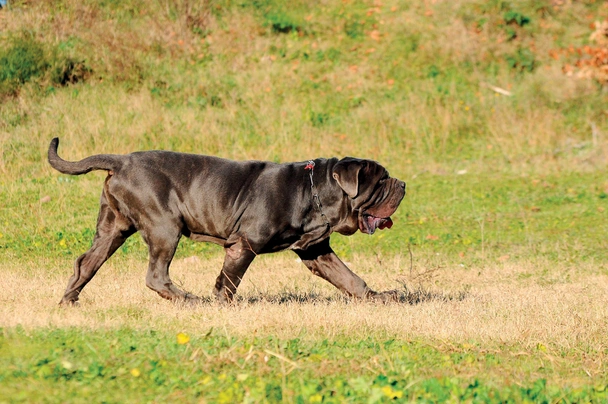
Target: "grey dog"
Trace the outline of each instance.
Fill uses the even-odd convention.
[[[216,157],[165,151],[143,151],[125,155],[103,154],[91,156],[77,162],[64,161],[57,153],[59,138],[54,138],[49,145],[48,159],[52,167],[65,174],[79,175],[94,170],[105,170],[108,174],[102,190],[96,233],[91,248],[75,261],[74,270],[60,304],[76,304],[82,290],[103,264],[130,236],[139,230],[149,249],[149,265],[145,284],[162,297],[170,300],[196,302],[199,298],[176,287],[169,277],[169,267],[182,234],[194,240],[217,243],[225,249],[225,261],[215,284],[214,294],[220,302],[231,302],[244,274],[256,255],[289,249],[295,252],[312,273],[328,281],[347,295],[359,298],[390,300],[392,292],[379,293],[372,290],[336,256],[330,245],[330,235],[333,231],[350,236],[358,230],[368,234],[392,226],[391,217],[405,195],[405,182],[389,176],[387,170],[375,161],[347,157],[340,160],[335,158],[280,164],[262,161],[233,161]]]

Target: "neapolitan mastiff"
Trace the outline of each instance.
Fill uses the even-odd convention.
[[[103,264],[130,236],[139,230],[149,249],[149,265],[145,284],[164,298],[179,301],[195,301],[200,298],[176,288],[169,276],[169,267],[182,234],[196,241],[214,242],[225,248],[225,259],[213,291],[220,302],[231,302],[244,274],[256,255],[290,249],[296,253],[312,273],[328,281],[350,297],[392,300],[393,292],[376,293],[337,257],[330,246],[330,234],[334,231],[347,236],[359,231],[369,234],[392,225],[391,217],[405,195],[405,182],[389,177],[387,170],[375,161],[347,157],[340,160],[335,158],[280,164],[261,161],[233,161],[216,157],[164,151],[145,151],[122,155],[104,154],[91,156],[77,162],[65,161],[57,155],[58,137],[50,142],[48,160],[52,167],[65,174],[79,175],[94,170],[108,171],[102,191],[96,233],[91,248],[77,259],[61,304],[76,304],[82,290]]]

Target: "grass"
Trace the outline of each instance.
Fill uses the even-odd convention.
[[[397,226],[372,237],[360,234],[348,238],[334,235],[335,249],[347,260],[356,252],[381,256],[397,255],[408,257],[410,249],[418,260],[426,260],[440,252],[442,266],[451,263],[473,268],[502,260],[514,262],[559,262],[567,264],[582,262],[597,262],[598,271],[606,271],[606,241],[603,236],[608,230],[606,219],[608,183],[602,171],[594,173],[570,173],[558,175],[495,175],[466,173],[420,174],[408,180],[408,195],[401,208],[393,217]],[[49,176],[38,179],[22,179],[6,185],[1,201],[6,213],[0,244],[6,251],[6,258],[31,260],[37,257],[36,251],[42,248],[49,254],[74,259],[89,247],[93,235],[103,177],[97,173],[85,177]],[[183,240],[177,256],[184,257],[196,254],[215,254],[221,250],[215,246]],[[121,253],[134,254],[141,259],[147,258],[147,249],[139,236],[134,236],[121,249]],[[29,211],[29,216],[19,218],[19,212]]]
[[[431,372],[436,375],[451,369],[493,372],[506,365],[519,367],[521,373],[527,373],[529,368],[545,368],[549,355],[543,353],[528,357],[501,351],[482,351],[469,345],[433,347],[423,342],[380,341],[370,338],[354,342],[341,338],[313,343],[297,338],[281,341],[271,337],[266,338],[252,337],[245,340],[210,334],[180,345],[175,337],[156,333],[125,330],[117,333],[97,332],[83,334],[69,329],[29,335],[17,330],[3,341],[12,345],[10,351],[3,354],[3,359],[13,360],[11,366],[12,374],[2,389],[18,402],[36,395],[35,391],[62,388],[50,401],[86,402],[92,398],[96,401],[123,401],[124,397],[136,393],[139,401],[169,402],[206,400],[213,402],[256,401],[263,396],[265,402],[331,402],[360,401],[362,397],[372,402],[469,400],[480,401],[546,401],[560,399],[565,392],[549,387],[542,378],[530,386],[520,386],[515,380],[503,388],[477,380],[467,384],[450,377],[423,378],[429,367],[441,363],[444,370]],[[605,386],[569,388],[565,391],[570,400],[604,400],[606,396]],[[18,350],[31,349],[32,344],[22,342],[36,338],[34,346],[48,350],[44,355],[36,351],[26,360]],[[378,375],[379,369],[390,369],[384,374]]]
[[[256,261],[242,284],[237,304],[227,308],[211,301],[196,307],[180,307],[161,300],[145,287],[143,280],[144,262],[124,257],[112,261],[83,293],[81,307],[64,311],[55,306],[65,282],[65,270],[57,266],[64,260],[47,261],[41,270],[24,272],[20,265],[9,266],[4,273],[6,288],[20,290],[20,297],[6,301],[0,321],[4,325],[2,347],[4,391],[11,397],[35,400],[39,391],[46,391],[52,401],[87,399],[88,394],[97,394],[97,400],[116,401],[116,389],[126,396],[142,390],[141,401],[197,400],[197,395],[213,402],[228,394],[233,400],[278,401],[266,389],[278,389],[284,401],[325,399],[338,402],[347,399],[358,402],[391,393],[381,391],[387,384],[404,400],[426,399],[431,401],[489,397],[489,401],[558,398],[603,400],[606,386],[606,308],[604,303],[608,289],[607,278],[582,265],[565,273],[561,267],[537,275],[534,266],[501,264],[476,272],[463,268],[422,273],[403,270],[402,258],[395,257],[378,268],[376,260],[360,256],[352,266],[376,288],[398,287],[398,281],[427,292],[417,304],[377,304],[347,301],[325,282],[315,279],[289,255],[281,254]],[[186,258],[175,261],[172,276],[187,289],[207,297],[221,261],[219,257],[208,260]],[[190,340],[181,347],[177,337],[183,332]],[[99,386],[108,386],[100,395]]]
[[[608,115],[605,82],[587,67],[606,45],[593,40],[591,24],[608,18],[608,5],[599,1],[423,2],[395,1],[303,2],[253,1],[23,1],[13,1],[0,14],[0,270],[3,280],[0,344],[0,402],[36,401],[343,402],[425,401],[430,402],[604,402],[608,384],[607,355],[608,231]],[[144,149],[166,149],[244,159],[301,161],[320,156],[356,156],[376,159],[408,184],[408,195],[394,216],[394,227],[372,236],[332,237],[332,244],[340,256],[375,289],[400,289],[408,296],[408,303],[381,305],[345,300],[335,289],[313,276],[290,253],[258,258],[243,282],[236,305],[220,308],[209,295],[223,255],[219,247],[182,240],[172,268],[172,277],[186,289],[208,299],[202,306],[187,308],[172,305],[145,288],[146,247],[138,235],[130,238],[83,293],[81,307],[70,311],[56,308],[75,258],[91,245],[103,174],[69,177],[54,172],[46,162],[47,145],[54,135],[62,138],[61,155],[73,160],[97,153],[124,153]],[[180,334],[188,335],[186,344],[176,342]]]

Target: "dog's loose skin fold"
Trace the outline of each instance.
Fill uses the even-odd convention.
[[[389,176],[385,168],[373,161],[351,158],[315,159],[312,168],[309,162],[279,164],[261,161],[233,161],[216,157],[163,151],[136,152],[126,155],[103,154],[91,156],[77,162],[64,161],[57,153],[59,139],[54,137],[49,147],[48,160],[52,167],[65,174],[79,175],[95,170],[106,170],[108,174],[103,186],[96,232],[91,248],[77,259],[61,304],[75,304],[81,291],[103,264],[130,236],[139,230],[149,249],[149,264],[145,285],[168,300],[195,302],[200,298],[176,288],[169,276],[169,266],[182,235],[198,241],[214,242],[225,247],[225,259],[213,291],[220,302],[230,302],[255,255],[292,249],[313,273],[328,281],[350,297],[386,300],[392,299],[392,292],[378,293],[372,290],[338,258],[330,247],[329,236],[333,231],[349,236],[359,230],[369,234],[393,224],[391,218],[405,194],[405,183]],[[319,207],[313,199],[313,190],[318,193]]]

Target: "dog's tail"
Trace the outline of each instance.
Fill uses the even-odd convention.
[[[125,156],[107,154],[103,154],[91,156],[76,162],[67,161],[61,158],[57,153],[59,143],[59,139],[56,137],[51,140],[48,152],[48,160],[51,166],[60,172],[65,174],[78,175],[84,174],[94,170],[118,171],[122,167]]]

